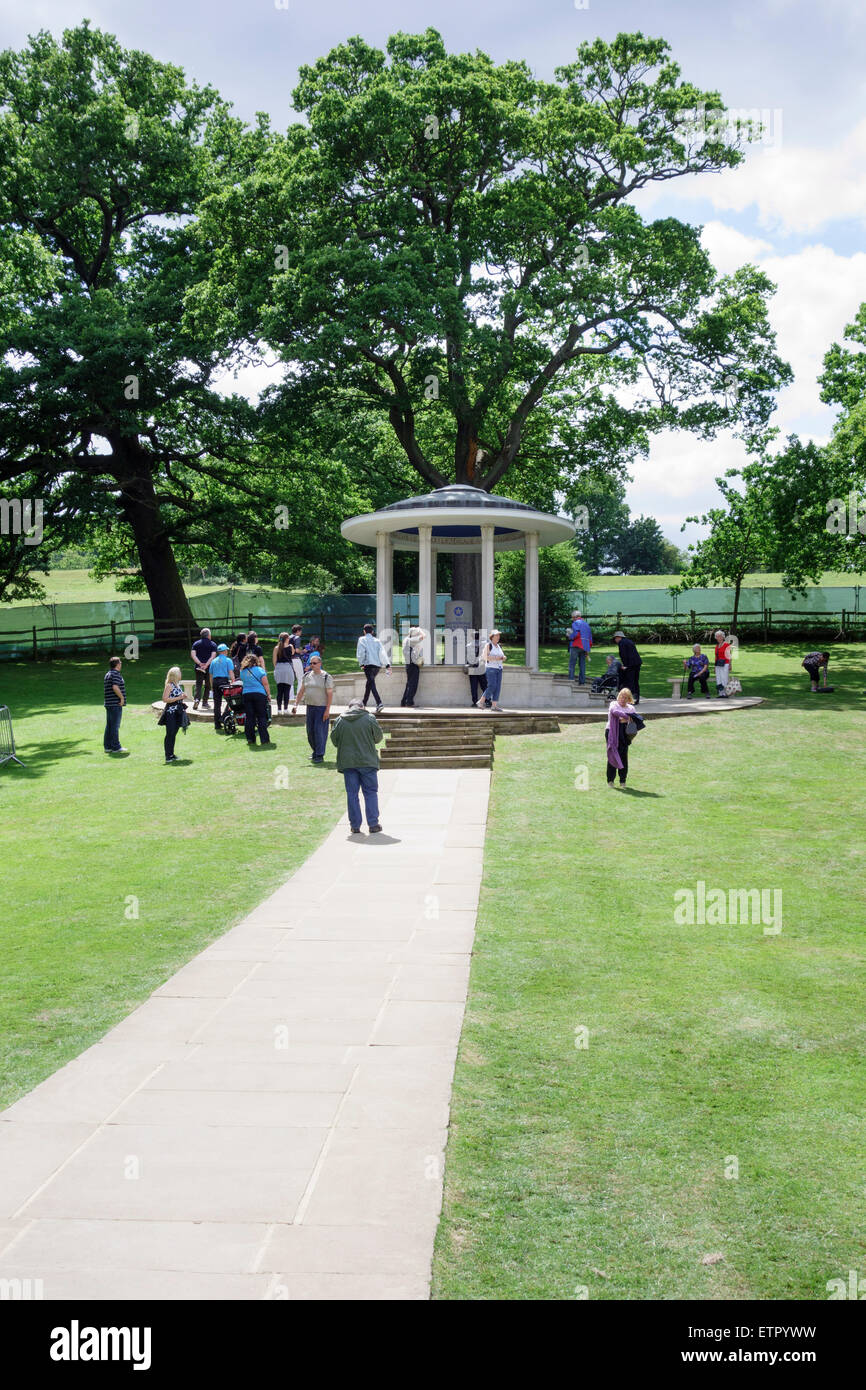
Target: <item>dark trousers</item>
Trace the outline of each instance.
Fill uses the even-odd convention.
[[[231,683],[228,678],[222,677],[214,677],[213,682],[214,716],[214,727],[219,729],[222,725],[222,702],[223,692],[227,686]]]
[[[362,821],[359,791],[363,796],[368,827],[379,824],[378,788],[378,776],[376,767],[366,767],[347,769],[343,773],[347,799],[348,818],[352,829],[360,829]]]
[[[182,712],[178,709],[169,708],[166,713],[166,717],[164,727],[165,731],[164,742],[164,752],[167,759],[174,755],[176,737],[182,722]]]
[[[312,706],[308,705],[306,709],[306,730],[309,745],[312,751],[313,760],[319,762],[323,761],[327,743],[328,725],[324,722],[325,705]]]
[[[474,705],[477,703],[481,696],[487,690],[487,676],[483,673],[475,675],[470,674],[469,678],[470,682],[471,696]]]
[[[257,727],[262,746],[269,743],[268,724],[269,703],[266,694],[257,692],[245,693],[243,698],[245,719],[245,733],[248,743],[255,744]]]
[[[369,696],[372,692],[377,705],[383,704],[375,684],[375,677],[382,668],[374,665],[365,665],[363,668],[366,678],[366,683],[363,698],[363,704],[366,705]]]
[[[708,696],[708,676],[706,670],[704,674],[697,676],[692,672],[689,673],[687,685],[687,694],[693,694],[696,679],[699,681],[702,693]]]
[[[121,747],[119,734],[123,708],[120,704],[105,707],[106,721],[104,736],[104,750],[109,751],[118,751]]]
[[[292,688],[291,683],[277,682],[277,707],[278,713],[285,706],[285,710],[289,710],[291,692]]]
[[[640,701],[639,678],[639,667],[622,667],[619,673],[618,680],[618,691],[627,688],[632,692],[633,698],[633,702],[636,706]]]
[[[406,683],[401,703],[402,706],[413,705],[418,685],[420,673],[420,667],[411,661],[406,667]]]
[[[608,760],[606,768],[607,782],[613,784],[618,771],[621,784],[625,783],[628,771],[628,750],[629,746],[625,731],[625,722],[621,722],[618,737],[618,751],[623,765],[621,770]],[[605,739],[608,734],[605,730]]]
[[[195,699],[200,700],[203,688],[204,696],[204,702],[207,703],[211,687],[211,679],[209,670],[203,671],[197,669],[195,673]]]

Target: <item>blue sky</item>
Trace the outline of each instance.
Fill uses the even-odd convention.
[[[279,128],[291,119],[291,93],[298,68],[356,32],[378,46],[395,30],[418,31],[433,25],[454,50],[483,49],[496,59],[524,58],[539,75],[551,75],[557,64],[569,61],[580,40],[638,29],[668,39],[685,78],[720,93],[726,106],[774,111],[774,148],[754,148],[744,166],[730,173],[661,187],[639,205],[647,216],[675,215],[704,227],[704,240],[722,271],[753,260],[779,285],[772,312],[781,351],[795,367],[796,383],[782,394],[775,420],[782,430],[821,440],[828,435],[833,416],[819,401],[816,380],[824,353],[866,296],[866,0],[641,0],[590,0],[585,9],[568,0],[372,0],[363,6],[293,0],[227,0],[8,0],[0,0],[0,47],[21,47],[29,34],[43,27],[57,34],[87,17],[124,43],[178,64],[197,80],[214,84],[244,118],[265,109]],[[741,448],[730,438],[704,444],[683,435],[657,439],[649,459],[636,465],[628,496],[633,509],[657,515],[669,537],[681,542],[681,517],[714,504],[714,476],[744,461]]]

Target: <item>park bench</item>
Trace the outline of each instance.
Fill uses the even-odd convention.
[[[678,700],[682,698],[681,693],[682,682],[687,679],[687,675],[683,674],[678,676],[667,678],[672,686],[671,699]]]

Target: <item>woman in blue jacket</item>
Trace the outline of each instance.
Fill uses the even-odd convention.
[[[242,661],[239,676],[243,689],[243,697],[245,720],[245,733],[248,744],[255,745],[257,727],[262,747],[270,744],[268,729],[271,696],[265,667],[259,665],[257,656],[249,652]]]

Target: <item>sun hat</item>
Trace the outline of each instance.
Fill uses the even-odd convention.
[[[224,652],[228,650],[227,644],[222,643],[218,645],[218,652]]]
[[[613,635],[614,639],[626,637],[623,631],[617,630]]]

